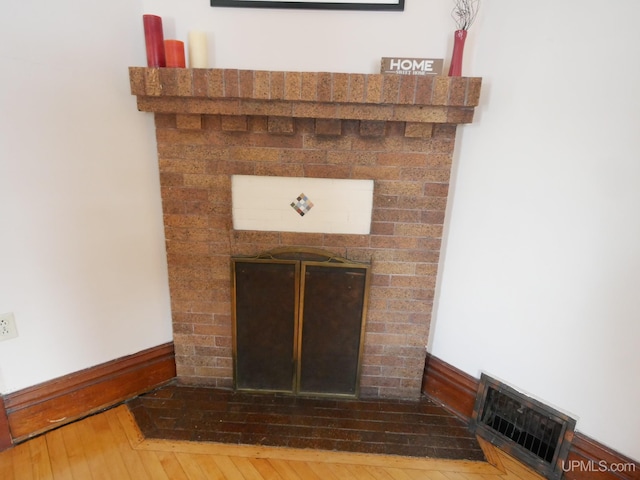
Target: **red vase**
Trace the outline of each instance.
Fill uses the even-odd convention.
[[[463,53],[464,49],[465,42],[467,35],[467,30],[456,30],[454,36],[454,44],[451,62],[448,76],[461,76],[462,70]]]
[[[165,67],[166,63],[164,42],[162,20],[160,16],[144,14],[143,16],[143,20],[147,59],[147,67]]]

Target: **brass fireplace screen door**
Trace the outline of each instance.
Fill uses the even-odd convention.
[[[235,388],[239,390],[282,392],[310,395],[357,396],[358,392],[370,266],[333,256],[321,250],[311,249],[297,250],[279,249],[254,257],[232,257],[234,368]]]

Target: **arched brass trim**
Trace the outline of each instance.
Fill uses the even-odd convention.
[[[253,259],[258,260],[266,259],[283,260],[310,261],[317,262],[349,264],[356,266],[369,265],[367,262],[362,262],[350,260],[323,249],[311,247],[281,247],[263,252],[256,255],[242,255],[231,257],[235,259],[249,260]]]

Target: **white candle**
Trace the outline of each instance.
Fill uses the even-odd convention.
[[[201,31],[190,31],[188,37],[189,65],[190,68],[207,68],[208,66],[207,39],[205,33]]]

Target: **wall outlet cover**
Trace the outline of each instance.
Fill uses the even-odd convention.
[[[0,341],[7,340],[18,337],[14,314],[10,312],[6,313],[0,314]]]

